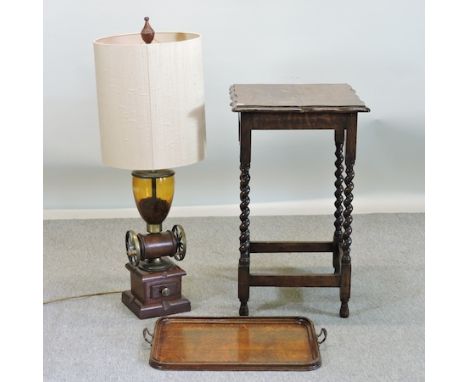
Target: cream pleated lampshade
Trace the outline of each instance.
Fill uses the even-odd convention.
[[[107,37],[96,40],[94,44],[102,160],[105,164],[113,167],[134,170],[147,170],[171,168],[191,164],[202,160],[205,155],[205,123],[202,55],[200,35],[192,33],[158,32],[151,44],[144,43],[139,33]]]

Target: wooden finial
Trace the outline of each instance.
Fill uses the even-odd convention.
[[[143,40],[146,44],[150,44],[153,40],[155,35],[155,31],[152,28],[149,23],[149,17],[145,17],[144,20],[145,20],[145,24],[141,32],[141,36]]]

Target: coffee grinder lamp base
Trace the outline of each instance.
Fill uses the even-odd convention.
[[[173,263],[169,259],[165,259],[171,267],[163,271],[155,272],[149,272],[127,262],[126,267],[130,271],[131,285],[131,289],[122,293],[122,301],[138,318],[143,319],[163,316],[190,311],[191,307],[190,301],[185,298],[181,293],[182,281],[182,277],[186,275],[185,271]]]
[[[132,294],[130,290],[128,290],[122,293],[122,302],[140,319],[144,319],[157,317],[186,312],[191,311],[191,304],[189,300],[182,296],[180,299],[174,300],[163,301],[159,303],[150,305],[144,305]]]

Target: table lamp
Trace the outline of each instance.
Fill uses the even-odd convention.
[[[171,230],[163,231],[162,224],[169,212],[174,194],[174,172],[171,168],[192,164],[202,160],[205,155],[205,124],[202,55],[200,35],[195,33],[175,32],[154,32],[145,16],[145,25],[141,33],[111,36],[97,39],[94,46],[102,161],[106,165],[117,168],[132,170],[133,193],[137,208],[146,225],[148,233],[144,234],[128,231],[125,236],[128,261],[126,268],[130,271],[131,289],[122,293],[122,302],[141,319],[189,311],[191,303],[181,295],[181,279],[186,273],[169,259],[183,260],[186,252],[186,240],[183,228],[176,224]]]

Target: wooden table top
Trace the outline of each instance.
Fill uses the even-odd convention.
[[[230,89],[231,103],[232,111],[237,112],[268,111],[282,111],[289,112],[293,111],[302,112],[366,112],[371,111],[356,94],[353,88],[347,84],[233,84]]]

